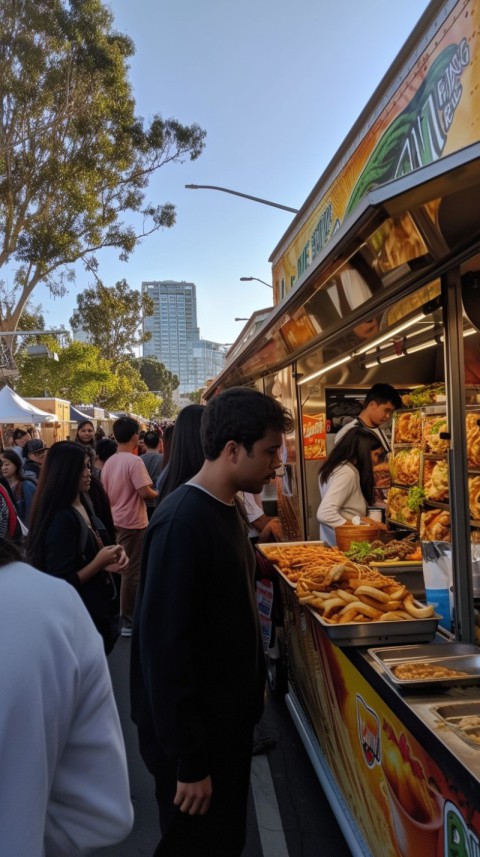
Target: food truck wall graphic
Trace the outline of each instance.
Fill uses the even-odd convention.
[[[465,1],[453,5],[452,13],[447,15],[449,4],[436,4],[439,13],[432,26],[442,25],[431,39],[428,32],[420,39],[419,56],[383,108],[379,92],[372,97],[380,101],[380,105],[369,119],[371,124],[359,142],[356,138],[344,154],[345,165],[338,164],[338,173],[328,170],[333,179],[324,193],[324,177],[319,181],[320,197],[313,210],[279,259],[274,262],[273,277],[278,297],[283,296],[307,270],[339,228],[345,218],[370,191],[478,141],[480,124],[479,57],[479,28],[480,10],[475,2]],[[401,234],[403,251],[411,243],[411,252],[420,254],[422,244],[408,220],[400,218],[377,236],[378,263],[385,268],[396,266],[397,238]],[[355,128],[363,123],[361,116]]]
[[[233,385],[251,385],[280,400],[294,414],[296,428],[286,439],[282,475],[276,478],[279,513],[287,541],[317,540],[318,467],[333,446],[336,431],[361,410],[362,396],[375,382],[390,383],[404,395],[404,406],[392,429],[392,483],[386,510],[388,524],[420,534],[424,545],[446,546],[441,558],[450,564],[453,610],[445,644],[468,645],[479,639],[480,565],[480,3],[476,0],[432,1],[351,131],[271,254],[275,306],[260,325],[252,319],[228,352],[225,368],[204,393],[206,399]],[[299,604],[293,590],[281,579],[279,589],[288,659],[289,684],[286,702],[354,855],[381,857],[480,857],[480,743],[469,743],[450,727],[458,700],[480,720],[479,688],[462,688],[458,696],[403,697],[380,675],[365,647],[332,642],[311,609]],[[387,631],[381,645],[390,645]]]

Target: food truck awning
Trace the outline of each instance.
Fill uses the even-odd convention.
[[[333,342],[345,326],[346,316],[332,324],[326,323],[318,298],[341,267],[350,261],[355,267],[357,256],[370,282],[375,280],[377,285],[370,298],[348,314],[348,325],[355,325],[392,304],[401,292],[403,296],[431,281],[449,267],[455,257],[460,256],[467,235],[470,254],[474,242],[480,242],[480,142],[406,175],[369,193],[347,217],[313,262],[249,340],[230,350],[225,368],[206,392],[206,399],[225,384],[244,383],[254,378],[283,368],[308,350],[316,350],[320,344]],[[411,266],[402,265],[381,278],[376,270],[369,245],[388,223],[406,216],[421,233],[426,250]],[[437,222],[429,216],[427,208],[432,202],[437,204]]]

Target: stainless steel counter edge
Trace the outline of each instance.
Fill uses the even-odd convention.
[[[422,693],[402,693],[394,687],[380,666],[364,648],[344,648],[344,653],[404,724],[411,733],[428,751],[439,767],[457,775],[464,786],[465,795],[472,805],[477,805],[480,781],[480,747],[476,748],[468,744],[452,730],[445,725],[435,712],[435,706],[466,702],[480,702],[480,687],[457,687],[442,692]],[[435,640],[431,645],[448,645],[448,642]]]

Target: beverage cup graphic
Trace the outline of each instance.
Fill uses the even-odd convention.
[[[442,810],[443,800],[440,795],[432,791],[430,792],[432,804],[434,811],[430,818],[426,817],[424,821],[416,818],[403,806],[389,781],[385,777],[384,789],[389,801],[392,820],[398,846],[402,857],[418,857],[418,855],[436,855],[439,833],[442,826]]]

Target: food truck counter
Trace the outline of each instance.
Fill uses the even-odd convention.
[[[394,685],[368,648],[339,647],[330,640],[309,606],[300,604],[292,588],[280,579],[290,680],[286,702],[307,751],[353,854],[367,857],[477,857],[480,852],[480,747],[457,730],[459,707],[465,714],[480,710],[480,689],[477,685],[405,692]],[[455,644],[438,637],[426,647],[432,651],[449,651]]]

